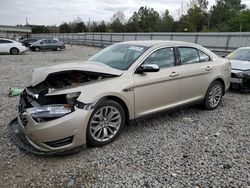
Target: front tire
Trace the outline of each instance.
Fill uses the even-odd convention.
[[[18,55],[19,53],[19,49],[15,48],[11,48],[10,50],[10,54],[14,55]]]
[[[214,81],[210,86],[208,89],[204,102],[204,107],[208,110],[213,110],[217,108],[220,104],[222,100],[223,92],[224,88],[221,82],[219,81]]]
[[[87,128],[87,144],[91,146],[102,146],[112,142],[114,140],[118,137],[122,130],[125,125],[125,114],[124,110],[120,104],[112,100],[105,100],[98,105],[93,112],[89,120]]]

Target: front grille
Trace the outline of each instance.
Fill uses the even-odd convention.
[[[72,136],[62,139],[54,141],[49,142],[45,142],[45,144],[49,146],[54,148],[59,147],[61,147],[72,143],[73,139],[74,136]]]

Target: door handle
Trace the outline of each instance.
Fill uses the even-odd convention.
[[[173,72],[172,73],[171,72],[169,76],[171,77],[174,77],[179,76],[179,73]]]
[[[208,66],[204,69],[207,71],[209,71],[213,69],[209,66]]]

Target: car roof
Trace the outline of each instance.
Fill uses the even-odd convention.
[[[200,50],[206,54],[207,54],[212,58],[219,58],[219,57],[208,49],[198,44],[191,43],[187,42],[179,41],[159,40],[146,40],[144,41],[132,41],[122,42],[122,44],[137,45],[147,47],[149,48],[154,47],[152,48],[157,47],[155,48],[168,46],[170,47],[179,46],[184,46],[196,48]]]
[[[149,47],[157,45],[170,45],[168,46],[175,45],[195,45],[192,43],[180,41],[176,41],[162,40],[146,40],[144,41],[131,41],[123,42],[121,43],[133,45],[138,45],[142,46]]]
[[[5,40],[14,42],[18,42],[17,41],[5,38],[0,38],[1,40]]]

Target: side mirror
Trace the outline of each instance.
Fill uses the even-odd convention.
[[[158,72],[160,69],[158,65],[156,64],[144,64],[142,65],[138,68],[136,72],[138,73],[151,72]]]
[[[40,42],[40,44],[43,44],[43,42]]]

